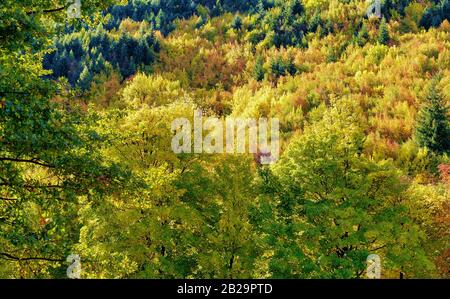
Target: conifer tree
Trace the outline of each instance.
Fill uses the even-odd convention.
[[[90,86],[92,79],[92,75],[89,70],[87,66],[84,66],[83,70],[80,75],[78,82],[79,87],[84,91],[86,91]]]
[[[427,101],[420,114],[417,127],[416,136],[420,146],[425,147],[434,152],[440,154],[450,152],[450,128],[449,121],[447,114],[448,109],[445,105],[443,96],[439,93],[436,80],[435,80],[430,88],[427,98]]]
[[[219,15],[223,14],[224,10],[222,5],[221,0],[216,0],[216,4],[215,5],[211,11],[211,15],[214,16],[219,16]]]
[[[155,26],[157,30],[163,31],[164,21],[165,23],[166,16],[163,10],[161,8],[155,19]]]
[[[363,46],[366,44],[369,38],[369,36],[367,28],[365,24],[363,24],[359,32],[358,33],[356,40],[357,44],[362,47]]]
[[[438,2],[432,6],[426,9],[421,20],[420,24],[427,29],[431,27],[437,27],[446,19],[448,20],[450,17],[450,1],[448,0],[441,0],[440,2],[436,1],[434,2]]]
[[[277,78],[281,77],[286,75],[286,67],[284,62],[281,57],[277,57],[279,58],[273,60],[271,64],[271,71],[273,75]]]
[[[289,4],[291,8],[291,11],[293,15],[301,15],[304,11],[304,7],[301,1],[299,0],[294,0],[289,3]]]
[[[294,76],[297,72],[298,71],[296,66],[294,62],[293,63],[293,58],[289,58],[287,62],[285,63],[287,72],[292,76]]]
[[[256,63],[254,69],[254,78],[258,81],[262,81],[264,78],[265,72],[263,64],[264,63],[262,58],[263,57],[259,56],[256,61]]]
[[[242,29],[242,24],[243,26],[242,20],[240,16],[236,16],[233,20],[231,24],[231,27],[236,30],[238,30],[238,31]]]
[[[258,4],[257,5],[256,10],[260,17],[262,18],[264,15],[265,11],[264,2],[261,0],[259,0]]]
[[[387,25],[386,20],[387,19],[383,18],[380,27],[379,32],[378,41],[380,44],[387,45],[390,39],[390,37]]]

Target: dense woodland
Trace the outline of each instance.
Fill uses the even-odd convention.
[[[363,0],[178,0],[82,1],[82,19],[67,19],[65,0],[2,0],[0,4],[0,278],[66,278],[67,255],[78,254],[82,262],[81,278],[366,278],[366,256],[377,253],[382,259],[382,278],[449,278],[450,252],[449,223],[450,205],[450,130],[448,109],[450,101],[450,0],[382,0],[382,18],[366,16],[368,3]],[[281,134],[281,159],[270,166],[262,165],[258,155],[175,154],[171,148],[171,121],[182,116],[191,119],[196,108],[214,117],[279,118]]]

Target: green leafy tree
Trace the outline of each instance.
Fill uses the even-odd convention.
[[[425,73],[433,74],[448,68],[445,34],[449,0],[411,4],[406,0],[383,1],[383,22],[363,19],[358,1],[278,0],[126,1],[82,0],[82,19],[67,20],[67,0],[2,0],[0,10],[0,278],[65,278],[69,253],[81,255],[83,278],[365,278],[367,255],[380,254],[384,278],[448,277],[448,146],[447,80],[441,80],[442,91],[433,85],[417,122],[416,141],[411,140],[417,97]],[[271,166],[260,165],[261,152],[252,156],[243,155],[175,154],[172,150],[172,120],[183,118],[193,124],[193,110],[202,106],[208,116],[229,114],[236,118],[279,117],[282,158]],[[415,25],[422,16],[423,26],[441,28],[403,35],[405,24]],[[439,161],[440,180],[428,174]],[[391,53],[386,45],[395,39],[398,49]],[[399,24],[389,33],[387,19]],[[80,94],[73,87],[89,91]]]
[[[273,232],[274,246],[278,249],[270,265],[274,277],[304,277],[351,278],[362,277],[366,268],[365,260],[370,253],[382,256],[384,271],[403,272],[411,276],[427,277],[433,273],[433,265],[427,258],[422,246],[426,236],[409,217],[404,192],[407,186],[403,184],[399,173],[391,163],[384,161],[377,164],[362,154],[364,134],[362,111],[350,100],[341,100],[333,105],[320,121],[306,128],[302,136],[292,142],[274,171],[276,179],[271,181],[279,182],[280,187],[274,189],[279,196],[279,203],[273,219],[278,219],[277,232]]]
[[[171,150],[171,120],[181,117],[189,117],[193,108],[190,104],[179,103],[165,107],[150,108],[145,105],[138,107],[131,105],[119,113],[113,111],[105,113],[101,119],[100,130],[111,136],[111,146],[103,150],[104,155],[133,170],[135,175],[142,184],[135,188],[128,188],[125,192],[106,195],[99,202],[84,202],[79,212],[81,225],[79,241],[75,247],[82,259],[93,261],[83,267],[84,278],[185,278],[194,273],[199,231],[203,225],[199,215],[182,197],[184,191],[177,189],[177,182],[182,171],[189,172],[192,166],[189,157],[177,156]]]
[[[209,188],[212,192],[200,201],[206,204],[198,208],[206,224],[200,242],[205,245],[198,257],[199,277],[236,279],[255,277],[256,273],[255,265],[261,254],[261,239],[252,222],[252,211],[256,208],[254,181],[254,170],[252,164],[252,160],[247,157],[231,156],[210,164],[213,168],[212,173],[204,172],[204,177],[209,179]]]
[[[0,236],[0,267],[4,276],[12,278],[41,277],[64,277],[66,267],[65,258],[71,251],[73,246],[77,241],[79,225],[77,221],[78,199],[83,196],[89,201],[101,199],[101,195],[118,190],[118,185],[124,187],[129,178],[128,173],[112,163],[105,163],[98,151],[105,139],[93,129],[95,119],[74,111],[68,114],[52,100],[60,86],[43,78],[49,72],[42,69],[42,59],[49,46],[55,22],[66,18],[67,1],[15,1],[5,0],[0,5],[0,33],[2,41],[0,45]],[[92,14],[99,8],[110,4],[110,1],[92,1],[83,6],[83,13]]]

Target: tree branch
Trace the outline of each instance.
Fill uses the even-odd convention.
[[[23,95],[28,94],[26,95],[31,94],[27,92],[23,92],[9,91],[0,91],[0,95],[14,94],[18,94]]]
[[[19,199],[13,198],[8,198],[0,197],[0,200],[7,201],[16,201]]]
[[[52,13],[61,11],[68,8],[68,7],[67,3],[65,6],[57,8],[51,9],[47,9],[42,11],[42,13]],[[28,15],[30,15],[38,13],[38,11],[31,11],[26,13]]]
[[[370,251],[376,251],[386,247],[388,245],[383,245],[381,246],[373,249]]]
[[[11,260],[20,261],[39,260],[47,261],[52,262],[64,262],[64,259],[58,259],[42,257],[24,257],[26,258],[21,257],[17,257],[7,253],[0,252],[0,256],[3,256]]]
[[[30,159],[32,160],[24,159],[20,159],[10,158],[2,157],[4,158],[0,158],[0,161],[18,162],[21,163],[30,163],[42,166],[49,168],[54,168],[54,166],[50,164],[48,164],[41,162],[37,161],[37,159]]]
[[[361,276],[365,271],[364,269],[358,272],[357,270],[356,272],[357,278],[360,278]]]

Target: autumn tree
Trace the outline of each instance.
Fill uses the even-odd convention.
[[[426,236],[410,218],[405,203],[406,197],[403,193],[407,186],[403,184],[400,173],[387,161],[376,163],[363,155],[364,137],[364,121],[361,109],[350,100],[333,101],[333,105],[320,121],[309,126],[300,137],[292,141],[280,162],[274,169],[275,181],[279,181],[279,187],[271,187],[280,196],[276,216],[283,233],[273,232],[279,236],[274,244],[279,251],[271,262],[271,267],[275,277],[308,277],[351,278],[362,277],[366,268],[365,261],[368,255],[374,253],[380,255],[383,260],[383,265],[391,271],[401,271],[421,277],[429,275],[433,270],[433,264],[427,259],[421,244],[425,241]]]
[[[96,120],[74,111],[69,115],[51,100],[61,86],[44,78],[50,72],[43,70],[42,59],[48,48],[54,22],[66,17],[67,1],[44,0],[20,2],[6,0],[0,6],[0,33],[2,41],[0,45],[0,125],[0,256],[2,267],[6,267],[6,277],[61,277],[63,273],[65,257],[71,252],[71,247],[77,240],[77,200],[83,196],[89,201],[100,198],[102,194],[112,192],[129,179],[128,173],[113,163],[106,163],[97,150],[105,139],[92,128]],[[90,15],[99,8],[110,4],[110,1],[93,1],[83,7],[83,13]]]

